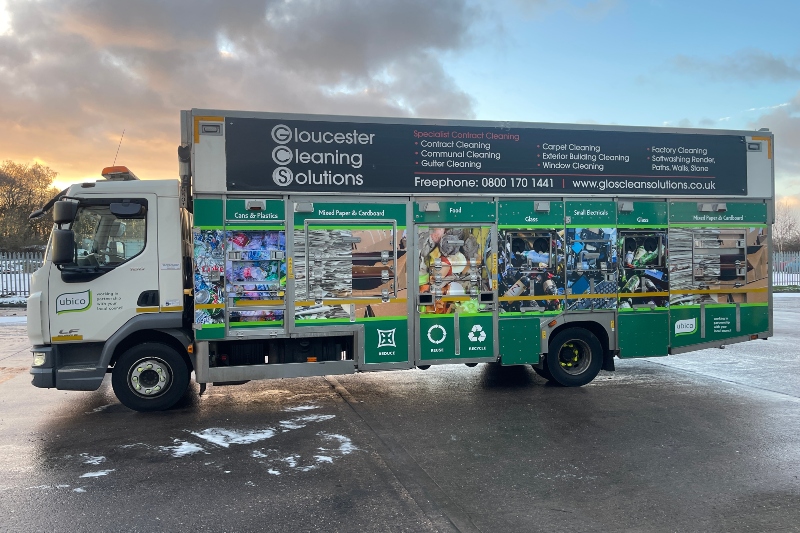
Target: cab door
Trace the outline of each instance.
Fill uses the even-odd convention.
[[[49,275],[49,311],[52,342],[103,342],[136,314],[160,311],[157,236],[157,204],[155,195],[137,195],[137,198],[87,198],[82,200],[75,219],[71,226],[75,234],[75,255],[72,263],[59,268],[51,264]],[[114,206],[123,203],[140,206],[135,215],[114,215]]]

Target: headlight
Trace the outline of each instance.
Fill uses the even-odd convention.
[[[46,360],[46,353],[40,352],[33,352],[33,365],[31,366],[37,367],[42,366],[45,364]]]

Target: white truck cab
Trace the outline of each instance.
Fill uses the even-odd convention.
[[[183,263],[187,250],[181,238],[189,233],[187,216],[178,217],[178,180],[139,181],[124,167],[110,167],[102,172],[109,179],[74,185],[65,191],[55,204],[56,227],[47,250],[45,265],[32,276],[28,326],[28,333],[35,355],[32,371],[34,386],[73,390],[96,390],[109,369],[125,362],[128,370],[113,380],[115,392],[135,407],[141,399],[155,409],[172,402],[185,390],[191,366],[186,348],[192,344],[190,331],[183,327],[184,289]]]

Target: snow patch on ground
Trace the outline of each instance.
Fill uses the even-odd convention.
[[[182,441],[178,439],[174,439],[175,446],[161,446],[158,448],[162,451],[170,453],[174,457],[182,457],[201,452],[208,454],[203,447],[198,444],[186,441]]]
[[[286,456],[281,456],[279,450],[257,450],[250,453],[253,458],[265,460],[259,462],[268,466],[267,473],[274,475],[281,475],[281,471],[287,469],[303,472],[308,472],[326,464],[333,464],[335,460],[349,454],[358,449],[349,438],[344,435],[322,432],[315,434],[326,443],[333,443],[331,447],[321,446],[317,448],[318,453],[313,455],[309,461],[298,454],[293,454]]]
[[[359,449],[353,445],[351,439],[342,435],[321,432],[317,434],[329,441],[333,441],[339,444],[337,451],[343,455],[347,455]],[[321,451],[327,451],[326,449],[320,448]]]
[[[285,412],[298,412],[319,409],[319,406],[315,405],[299,405],[301,406],[289,407],[284,409]]]
[[[111,472],[115,471],[117,469],[109,469],[105,470],[97,471],[93,472],[89,472],[80,476],[80,478],[89,478],[105,476],[109,474]]]
[[[261,430],[245,431],[229,430],[221,428],[209,428],[199,432],[191,432],[191,434],[206,441],[221,447],[227,448],[232,444],[250,444],[271,438],[276,434],[275,430],[270,428]]]
[[[308,423],[325,421],[334,418],[336,415],[306,415],[279,422],[280,426],[286,431],[296,429],[303,429]]]
[[[93,456],[83,452],[80,456],[84,464],[99,465],[107,460],[105,456]]]
[[[100,412],[105,410],[115,404],[106,404],[93,409],[90,411],[86,412],[86,414],[90,414]]]

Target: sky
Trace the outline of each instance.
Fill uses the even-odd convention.
[[[783,0],[427,0],[0,0],[0,160],[44,163],[59,173],[56,186],[96,179],[104,166],[126,164],[142,179],[177,178],[180,110],[195,108],[334,114],[709,128],[732,130],[770,129],[775,135],[776,194],[800,201],[800,1]]]

